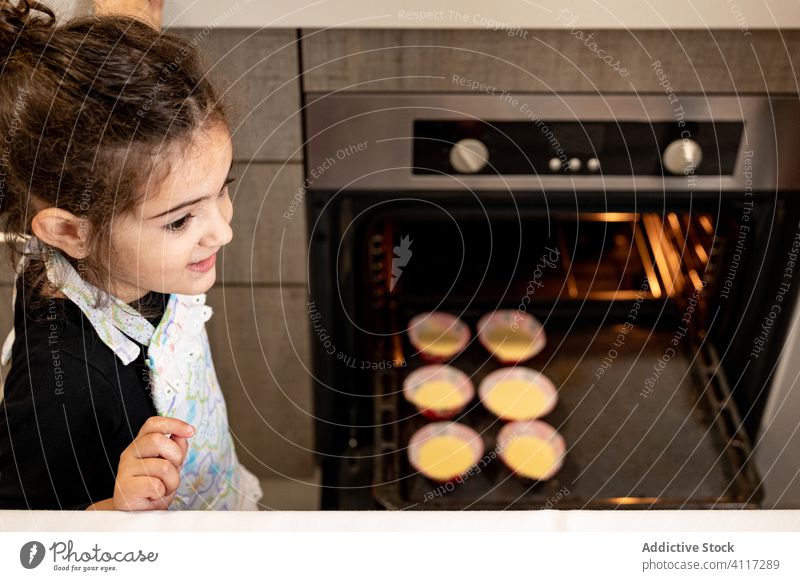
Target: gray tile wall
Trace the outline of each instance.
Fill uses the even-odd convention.
[[[452,81],[455,74],[501,89],[518,91],[633,92],[661,92],[660,80],[653,70],[652,62],[660,60],[674,90],[693,92],[797,92],[798,88],[792,68],[800,56],[800,31],[756,31],[746,37],[739,31],[593,31],[571,30],[525,31],[525,37],[509,35],[502,31],[478,30],[303,30],[304,87],[308,91],[354,90],[361,91],[468,91]],[[602,49],[602,56],[628,72],[624,76],[597,56]]]
[[[261,287],[217,285],[208,295],[208,303],[214,307],[215,313],[208,325],[209,339],[212,345],[217,373],[224,390],[231,426],[241,461],[255,473],[265,478],[297,477],[310,476],[313,472],[311,429],[312,415],[309,382],[308,339],[304,322],[306,291],[304,287],[284,286]]]

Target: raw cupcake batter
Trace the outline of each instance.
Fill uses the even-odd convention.
[[[449,328],[437,325],[431,325],[419,331],[418,339],[421,351],[436,357],[445,357],[453,354],[458,350],[459,344],[459,338],[458,334],[454,328]]]
[[[554,449],[546,439],[534,436],[520,436],[509,443],[503,452],[504,461],[517,473],[528,478],[539,479],[547,475],[556,464],[557,458]]]
[[[515,330],[507,327],[500,327],[488,331],[485,335],[485,339],[491,351],[503,360],[514,361],[522,361],[532,357],[535,353],[536,342],[535,341],[536,337],[529,332],[521,328]]]
[[[419,466],[425,474],[439,480],[448,480],[466,472],[473,464],[473,455],[468,442],[454,436],[438,436],[428,440],[420,446],[418,460]]]
[[[486,407],[496,415],[502,418],[512,420],[534,419],[540,416],[548,403],[548,399],[543,391],[533,383],[520,379],[507,379],[500,382],[486,394],[485,403]]]
[[[413,398],[416,404],[421,407],[427,409],[443,410],[455,408],[459,406],[463,403],[463,398],[459,392],[456,385],[446,381],[440,380],[434,380],[422,384],[414,393]]]

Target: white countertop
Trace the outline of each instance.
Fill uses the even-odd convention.
[[[138,532],[143,531],[238,531],[271,532],[306,531],[313,532],[336,531],[366,532],[375,531],[429,531],[542,532],[553,531],[612,532],[674,531],[713,532],[800,531],[800,510],[630,511],[576,511],[538,510],[537,511],[475,512],[302,512],[280,511],[242,512],[154,512],[128,513],[111,511],[89,512],[57,511],[0,511],[0,532],[45,531],[59,532],[102,531]]]

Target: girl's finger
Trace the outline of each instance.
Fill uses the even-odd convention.
[[[181,467],[186,458],[188,450],[188,439],[178,436],[173,435],[171,439],[181,448],[182,455],[181,456],[181,461],[179,467]]]
[[[139,432],[137,438],[150,433],[158,433],[166,435],[170,434],[185,437],[191,437],[194,433],[194,428],[189,424],[181,420],[176,418],[157,416],[152,416],[146,420]]]
[[[185,453],[179,443],[159,433],[150,433],[143,436],[138,437],[127,447],[126,452],[135,460],[146,458],[163,458],[167,460],[177,467],[181,466]]]
[[[164,496],[176,491],[180,483],[180,476],[178,470],[172,463],[160,458],[146,458],[130,465],[128,474],[133,478],[158,478],[163,484],[165,491],[159,496]]]
[[[166,495],[166,490],[163,482],[159,478],[151,477],[142,476],[130,478],[119,484],[115,499],[119,496],[123,503],[130,507],[135,507],[147,502],[161,499]]]

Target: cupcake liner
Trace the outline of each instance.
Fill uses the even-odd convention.
[[[403,395],[424,417],[431,419],[449,419],[460,413],[475,396],[475,387],[470,378],[463,372],[451,366],[437,364],[423,367],[414,371],[407,376],[403,383]],[[426,407],[414,397],[422,386],[433,381],[443,381],[454,386],[456,391],[461,396],[462,402],[453,408]]]
[[[454,315],[442,312],[428,312],[417,315],[410,320],[408,328],[409,339],[412,345],[419,353],[422,358],[426,361],[435,363],[448,361],[457,355],[466,347],[471,337],[471,332],[466,324]],[[456,337],[456,342],[450,351],[443,353],[435,353],[421,338],[426,334],[434,333],[441,337],[446,333],[454,333]]]
[[[541,352],[546,344],[546,335],[540,322],[529,314],[516,310],[498,310],[485,315],[478,321],[477,334],[479,342],[499,361],[504,364],[520,363],[528,360]],[[530,348],[521,356],[511,355],[503,351],[502,345],[498,346],[493,345],[489,338],[494,332],[503,336],[513,333],[522,333],[530,339]]]
[[[518,477],[528,480],[544,481],[550,479],[562,468],[566,452],[566,445],[562,436],[550,425],[540,420],[512,422],[505,425],[498,434],[497,443],[498,454],[505,465]],[[533,478],[517,471],[515,467],[509,463],[505,453],[512,442],[522,436],[531,436],[545,439],[552,448],[557,459],[551,470],[541,477]]]
[[[521,421],[530,420],[542,417],[550,413],[556,405],[558,400],[558,392],[556,386],[542,373],[526,367],[512,367],[499,369],[488,374],[481,383],[478,390],[480,400],[484,407],[499,418],[508,421]],[[524,417],[512,417],[505,415],[503,410],[495,409],[489,404],[490,400],[489,396],[491,391],[502,381],[518,380],[530,384],[543,393],[547,401],[544,407],[537,413]]]
[[[457,479],[476,465],[484,453],[484,444],[482,439],[476,431],[466,425],[455,422],[435,422],[425,426],[413,434],[408,445],[408,456],[410,464],[416,471],[437,482],[450,482]],[[421,446],[430,439],[442,436],[452,436],[467,443],[473,457],[471,465],[461,472],[446,478],[438,477],[427,472],[425,468],[419,464],[419,454]]]

